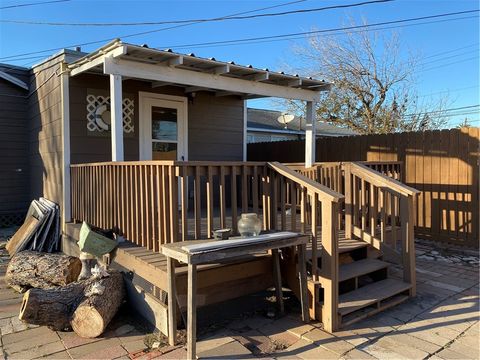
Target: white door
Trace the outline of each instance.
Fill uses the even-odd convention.
[[[187,103],[185,98],[154,94],[140,94],[140,160],[187,160],[187,115],[186,111]]]

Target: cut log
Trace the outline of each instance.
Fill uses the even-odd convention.
[[[49,289],[30,289],[24,294],[20,312],[19,319],[30,324],[41,325],[45,325],[56,331],[63,331],[71,328],[70,321],[73,313],[77,306],[84,299],[84,290],[89,281],[84,282],[72,283],[66,286]]]
[[[31,289],[24,294],[19,319],[28,323],[38,325],[44,325],[56,331],[64,331],[72,328],[82,337],[95,337],[100,335],[116,313],[123,300],[125,293],[122,273],[116,272],[111,272],[108,277],[100,279],[93,277],[84,281],[72,283],[65,286],[49,289]]]
[[[38,288],[47,289],[59,286],[64,286],[72,282],[76,281],[80,273],[82,265],[80,259],[70,256],[59,254],[42,253],[31,251],[24,251],[15,255],[10,261],[8,265],[5,277],[7,284],[15,288],[21,287],[24,288]]]
[[[79,336],[87,338],[95,338],[102,334],[118,310],[123,300],[125,293],[123,278],[120,272],[110,273],[110,276],[97,281],[86,290],[88,296],[78,306],[73,314],[71,325],[73,329]]]

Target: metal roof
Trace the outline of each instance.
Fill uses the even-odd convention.
[[[308,77],[302,77],[297,74],[293,75],[257,68],[250,65],[239,65],[232,61],[227,62],[217,60],[214,58],[203,58],[195,56],[195,54],[183,54],[174,52],[170,49],[162,50],[150,48],[146,45],[136,45],[127,43],[123,43],[120,38],[107,44],[95,51],[73,62],[68,66],[70,70],[78,69],[83,65],[90,63],[100,58],[109,52],[123,46],[125,52],[116,58],[157,65],[169,65],[176,68],[205,73],[221,75],[221,76],[246,80],[259,81],[263,83],[277,85],[294,88],[316,91],[324,91],[329,90],[331,84],[323,80],[319,80]],[[94,67],[87,67],[89,72],[102,72],[103,68],[102,63],[98,62]]]

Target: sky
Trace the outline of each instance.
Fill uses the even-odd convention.
[[[211,57],[244,65],[251,64],[256,67],[280,71],[299,66],[299,61],[293,50],[297,46],[308,46],[307,39],[303,36],[285,40],[251,41],[244,43],[204,45],[200,43],[268,36],[343,27],[349,24],[352,19],[356,24],[366,20],[369,24],[403,19],[479,9],[478,0],[419,0],[415,1],[399,0],[353,7],[271,17],[260,17],[249,19],[197,23],[179,27],[174,25],[108,26],[62,26],[10,23],[6,21],[62,22],[73,23],[151,22],[213,18],[247,12],[251,15],[359,3],[367,0],[347,0],[331,1],[327,0],[229,1],[154,1],[50,0],[0,0],[0,63],[31,66],[64,47],[71,48],[79,44],[92,43],[81,46],[83,51],[92,51],[113,38],[119,37],[126,42],[138,44],[147,44],[151,47],[168,48],[184,53],[191,53],[203,57]],[[403,54],[420,54],[422,66],[415,70],[416,83],[412,85],[421,99],[427,103],[435,104],[441,99],[448,99],[448,107],[454,115],[447,126],[454,127],[467,116],[473,126],[480,126],[480,107],[470,107],[479,104],[479,12],[401,24],[395,28],[379,30],[387,35],[394,31],[400,36]],[[249,101],[249,106],[277,109],[280,105],[269,100]],[[133,36],[129,35],[142,32],[150,33]],[[336,37],[345,36],[337,33]]]

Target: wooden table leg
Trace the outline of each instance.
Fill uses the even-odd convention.
[[[176,343],[177,320],[176,317],[176,294],[175,271],[175,261],[171,258],[167,256],[167,263],[168,295],[168,332],[169,344],[173,347]]]
[[[196,359],[196,285],[197,287],[196,280],[197,278],[196,265],[192,264],[188,264],[188,275],[187,302],[188,306],[187,317],[187,359],[193,360]]]
[[[280,263],[279,250],[277,249],[273,249],[272,251],[274,276],[274,280],[276,293],[277,304],[280,312],[283,316],[284,312],[284,304],[282,286],[282,280],[281,276]]]
[[[299,278],[301,301],[302,313],[302,319],[305,323],[310,321],[309,316],[309,308],[307,290],[306,260],[305,255],[306,249],[306,245],[297,245],[298,256],[298,260]]]

